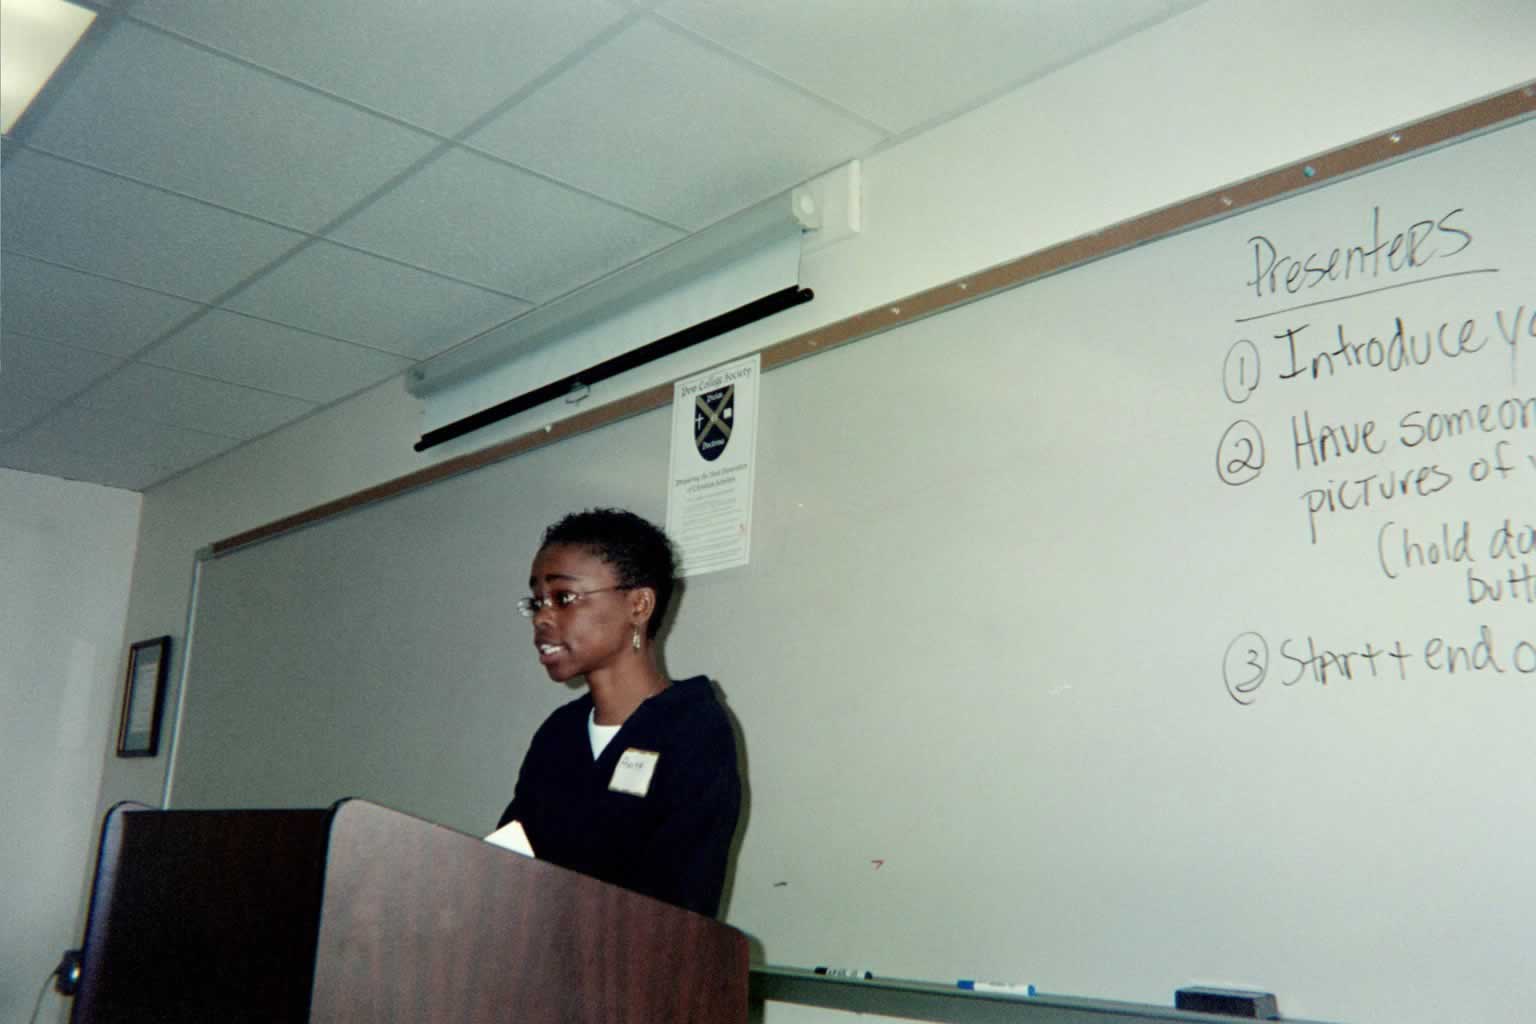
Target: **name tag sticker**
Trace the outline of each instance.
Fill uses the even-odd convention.
[[[621,754],[609,783],[609,790],[643,797],[647,795],[660,753],[634,748],[628,748]]]

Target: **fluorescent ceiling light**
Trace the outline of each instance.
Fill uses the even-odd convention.
[[[0,0],[0,134],[9,134],[13,126],[47,81],[62,63],[96,17],[95,11],[62,0]]]

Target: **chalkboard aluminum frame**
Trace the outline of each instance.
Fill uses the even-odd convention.
[[[166,635],[132,644],[129,651],[116,752],[118,757],[155,757],[158,751],[170,651],[170,637]],[[145,701],[151,701],[148,731],[132,729],[135,709],[143,708]]]

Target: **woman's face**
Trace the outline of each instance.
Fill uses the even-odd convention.
[[[634,597],[637,591],[618,589],[619,579],[611,566],[583,547],[555,544],[541,549],[533,561],[529,582],[531,596],[550,600],[547,606],[540,608],[532,618],[534,643],[541,663],[552,680],[564,682],[614,664],[632,648]]]

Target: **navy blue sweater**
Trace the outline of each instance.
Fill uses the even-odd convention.
[[[539,858],[709,916],[718,913],[731,842],[739,815],[741,788],[734,737],[728,718],[705,676],[678,681],[637,708],[595,761],[592,756],[587,722],[594,705],[589,693],[557,709],[537,730],[521,768],[513,797],[499,823],[520,820]],[[620,757],[630,748],[658,754],[646,796],[609,789]]]

